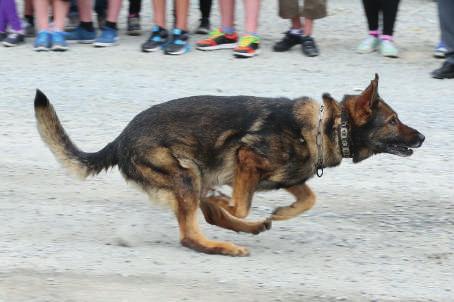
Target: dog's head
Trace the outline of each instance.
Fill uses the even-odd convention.
[[[417,148],[421,146],[425,138],[421,133],[401,122],[397,114],[378,94],[378,74],[370,84],[360,95],[346,96],[344,98],[343,104],[350,118],[351,128],[351,136],[353,152],[353,160],[355,163],[363,160],[374,154],[381,153],[388,153],[403,156],[410,156],[413,152],[412,148]]]

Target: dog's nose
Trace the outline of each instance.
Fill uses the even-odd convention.
[[[418,132],[418,137],[420,141],[421,146],[424,141],[425,139],[425,136],[423,134],[419,133]]]
[[[425,139],[425,136],[422,134],[418,132],[417,135],[418,139],[419,140],[415,143],[414,148],[416,148],[420,147],[423,143]]]

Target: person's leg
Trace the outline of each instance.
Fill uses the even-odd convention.
[[[70,3],[69,1],[57,0],[53,0],[53,18],[54,16],[53,23],[53,30],[51,36],[52,45],[51,49],[55,51],[64,51],[68,49],[65,37],[64,31],[65,21],[69,11]]]
[[[399,4],[400,0],[380,0],[380,5],[383,15],[383,31],[380,37],[381,41],[380,47],[380,51],[383,56],[394,58],[398,57],[398,50],[396,46],[393,42],[393,38],[394,26],[397,14]]]
[[[432,72],[432,77],[440,79],[447,78],[454,78],[454,18],[453,20],[454,12],[454,2],[451,0],[438,0],[439,17],[440,21],[440,26],[442,34],[442,39],[446,46],[447,50],[446,55],[446,59],[441,68],[438,69]]]
[[[15,0],[1,0],[2,4],[2,9],[6,17],[6,20],[10,26],[13,31],[18,32],[22,32],[22,28],[20,18],[19,18],[16,6]]]
[[[303,31],[305,36],[312,36],[313,32],[313,27],[314,21],[313,19],[305,18],[304,21]]]
[[[35,32],[34,27],[35,23],[34,20],[33,1],[34,0],[25,0],[24,3],[24,18],[27,23],[25,29],[27,37],[28,36],[34,36]]]
[[[239,40],[238,45],[234,49],[234,56],[239,57],[244,57],[249,58],[258,55],[259,53],[260,38],[257,33],[259,13],[260,7],[260,0],[244,0],[245,12],[245,33]]]
[[[141,25],[140,18],[141,4],[141,0],[129,0],[129,7],[127,19],[127,34],[129,35],[136,36],[141,35]]]
[[[107,0],[95,0],[95,3],[94,10],[97,15],[98,19],[105,19],[107,14]]]
[[[440,24],[442,35],[442,40],[446,45],[447,50],[446,55],[446,60],[452,64],[454,64],[454,20],[453,15],[454,17],[454,2],[447,0],[439,0],[439,10]]]
[[[141,8],[142,2],[141,0],[129,0],[129,16],[136,16],[136,17],[140,15]]]
[[[314,57],[319,55],[319,50],[317,45],[313,37],[314,19],[318,19],[323,18],[327,15],[327,5],[326,0],[305,0],[302,12],[302,16],[304,17],[304,22],[302,44],[302,50],[305,55],[310,57]]]
[[[121,8],[122,4],[122,0],[108,0],[108,6],[107,13],[106,26],[116,29],[117,29],[117,22],[118,18]]]
[[[185,31],[188,31],[188,20],[189,4],[189,0],[177,0],[175,6],[176,4],[175,10],[176,8],[176,28],[181,29]]]
[[[201,14],[201,21],[206,21],[208,24],[209,22],[212,5],[212,0],[199,0],[199,7]]]
[[[79,24],[74,30],[67,32],[65,37],[67,41],[76,41],[85,44],[89,44],[93,43],[96,37],[96,33],[95,29],[93,25],[92,16],[92,0],[78,0],[79,20]]]
[[[367,20],[368,24],[368,28],[371,35],[377,36],[379,35],[378,28],[380,5],[380,0],[363,0],[363,5]],[[392,1],[394,0],[389,0]]]
[[[396,19],[400,0],[381,0],[381,5],[383,16],[383,30],[382,35],[392,37],[394,32],[394,27]]]
[[[166,0],[152,0],[153,12],[153,22],[154,24],[159,26],[162,28],[166,28]]]
[[[300,30],[303,28],[303,25],[301,21],[301,19],[298,15],[298,17],[293,17],[291,20],[291,29]]]
[[[54,18],[53,23],[54,31],[59,32],[63,32],[64,30],[65,20],[69,9],[70,1],[54,0],[53,3],[53,14]]]
[[[235,9],[235,0],[219,0],[219,6],[221,17],[221,28],[224,33],[231,34],[235,31],[234,27]]]
[[[210,31],[210,16],[212,5],[212,0],[199,0],[199,9],[201,13],[200,24],[196,31],[194,32],[197,34],[208,34]]]
[[[185,53],[190,50],[189,41],[188,22],[189,0],[179,0],[175,2],[175,12],[176,20],[175,24],[170,41],[166,46],[164,50],[164,54],[175,55],[180,55]]]
[[[121,10],[122,0],[108,0],[107,11],[107,16],[104,27],[102,29],[101,33],[95,41],[94,46],[97,47],[108,47],[116,45],[119,39],[118,34],[117,22],[120,11]]]
[[[24,3],[24,16],[33,16],[34,12],[33,7],[33,1],[31,0],[25,0]]]
[[[369,32],[369,36],[361,42],[358,46],[356,51],[361,54],[370,53],[376,51],[380,45],[379,34],[380,34],[379,29],[379,13],[381,8],[380,5],[380,0],[363,0],[363,5],[368,25]]]
[[[6,12],[5,7],[4,9],[5,3],[1,0],[0,3],[0,33],[2,33],[2,40],[6,38],[7,21]]]
[[[244,0],[245,12],[245,29],[246,33],[256,35],[257,33],[259,15],[260,7],[260,0]]]
[[[48,24],[49,16],[49,1],[47,0],[34,0],[34,8],[35,12],[36,22],[38,29],[38,31],[48,31],[49,27],[49,22]]]

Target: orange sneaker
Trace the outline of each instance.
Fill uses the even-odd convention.
[[[237,57],[245,57],[247,58],[255,56],[259,54],[259,49],[260,39],[258,36],[252,35],[246,35],[241,37],[239,42],[238,44],[234,49],[234,55]]]
[[[209,38],[196,42],[196,48],[200,50],[210,50],[225,49],[229,49],[234,48],[237,44],[238,39],[238,35],[236,32],[231,34],[227,34],[223,32],[218,28],[211,32]]]

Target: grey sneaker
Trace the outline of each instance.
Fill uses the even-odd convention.
[[[380,43],[380,41],[378,38],[371,35],[368,36],[368,37],[361,42],[358,46],[356,51],[361,54],[370,53],[376,51]]]
[[[198,34],[203,34],[201,35],[209,34],[210,32],[210,22],[207,20],[201,19],[199,27],[195,30],[195,33]]]
[[[8,34],[7,38],[3,40],[3,45],[6,47],[12,47],[17,46],[21,44],[25,43],[25,35],[21,33],[12,33]]]
[[[127,18],[127,34],[133,36],[137,36],[141,35],[142,32],[141,29],[140,17],[138,16],[132,16]]]
[[[34,25],[25,21],[23,24],[23,26],[26,38],[27,37],[35,37],[36,33],[36,31]]]
[[[380,46],[380,52],[383,56],[393,58],[397,58],[399,54],[399,52],[397,48],[393,42],[389,40],[382,40]]]

